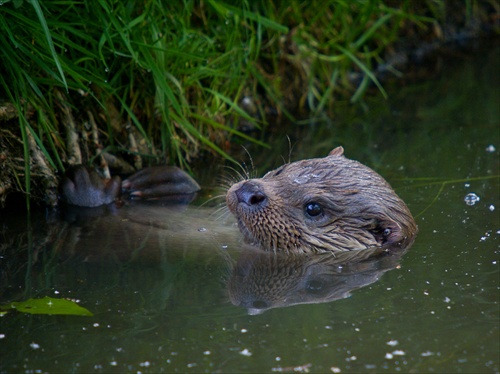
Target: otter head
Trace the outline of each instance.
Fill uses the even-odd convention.
[[[239,227],[247,242],[267,250],[291,252],[295,253],[358,250],[375,247],[407,246],[411,244],[417,231],[415,222],[408,208],[383,178],[371,169],[344,156],[342,147],[336,147],[326,158],[310,159],[286,164],[258,179],[245,180],[235,184],[229,189],[226,199],[229,209],[236,217]]]

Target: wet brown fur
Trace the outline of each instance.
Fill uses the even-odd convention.
[[[241,231],[249,243],[268,250],[297,253],[328,252],[359,250],[375,247],[389,247],[393,246],[406,247],[412,243],[417,232],[417,226],[407,206],[381,176],[369,168],[344,156],[342,147],[337,147],[325,158],[310,159],[286,164],[261,178],[242,181],[232,186],[229,190],[226,198],[229,209],[236,217]],[[310,216],[306,207],[312,203],[321,210],[319,215]],[[242,201],[242,190],[249,201]],[[249,196],[248,189],[258,197]]]

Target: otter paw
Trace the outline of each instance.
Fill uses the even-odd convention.
[[[121,189],[121,179],[117,176],[110,179],[102,179],[95,170],[80,165],[70,169],[63,179],[60,186],[62,199],[71,205],[83,207],[96,207],[109,204],[113,202],[120,197]]]
[[[128,193],[131,198],[141,198],[148,199],[152,198],[169,197],[181,195],[192,195],[199,191],[200,187],[196,181],[185,172],[177,167],[171,166],[161,166],[159,167],[151,167],[143,169],[134,174],[122,182],[122,188],[124,192]]]

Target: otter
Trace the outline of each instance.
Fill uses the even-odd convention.
[[[269,251],[295,254],[363,250],[374,248],[407,247],[412,243],[417,232],[417,226],[408,208],[384,179],[374,171],[358,162],[345,158],[343,147],[336,147],[327,157],[304,160],[286,164],[260,178],[243,180],[230,187],[226,196],[227,207],[234,216],[245,241],[252,246]],[[169,197],[178,202],[189,202],[200,187],[189,175],[176,167],[144,168],[121,183],[121,190],[131,198]],[[103,181],[86,168],[75,168],[72,177],[65,178],[61,187],[62,195],[68,204],[88,207],[108,204],[120,198],[120,179]]]
[[[298,253],[305,252],[331,252],[368,249],[374,247],[406,247],[411,244],[417,232],[417,226],[408,208],[384,179],[374,171],[358,162],[345,158],[343,147],[336,147],[324,158],[309,159],[286,164],[275,170],[269,172],[262,178],[242,181],[232,186],[227,193],[227,206],[237,219],[238,225],[247,242],[253,245],[275,251]]]

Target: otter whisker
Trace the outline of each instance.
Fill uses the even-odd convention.
[[[292,145],[291,140],[289,136],[290,135],[286,135],[286,136],[288,140],[289,153],[288,154],[288,161],[284,163],[291,163],[291,158],[294,146]]]
[[[222,177],[231,183],[235,183],[239,181],[248,179],[248,175],[247,171],[243,168],[242,167],[243,173],[234,167],[229,165],[223,165],[225,166],[223,167],[233,173],[229,174],[227,174]]]
[[[225,206],[225,193],[221,194],[219,194],[211,197],[205,201],[201,204],[200,203],[200,207],[206,206],[210,204],[219,200],[222,201],[218,204]]]
[[[249,172],[247,168],[246,168],[247,174],[246,172],[247,178],[248,179],[249,179],[256,176],[256,169],[253,160],[253,158],[247,148],[243,146],[243,148],[247,154],[249,158],[251,166],[251,172]],[[246,166],[246,164],[244,165]]]
[[[231,214],[231,213],[226,205],[222,205],[224,206],[219,207],[215,212],[210,215],[212,215],[216,218],[213,219],[216,221],[225,221]]]

